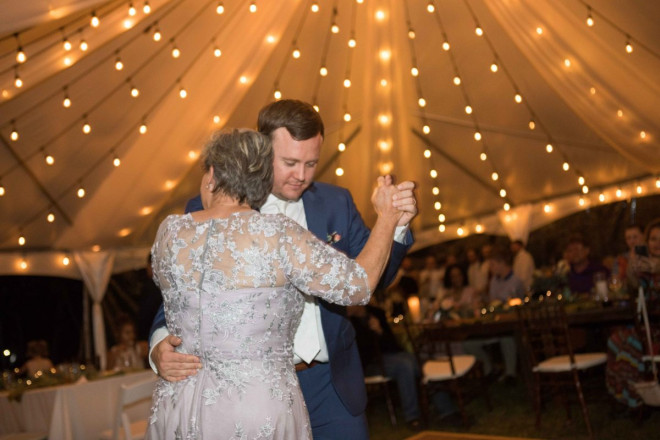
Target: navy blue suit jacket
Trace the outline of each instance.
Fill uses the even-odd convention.
[[[363,221],[348,190],[329,184],[314,182],[302,195],[308,230],[325,243],[331,234],[338,234],[341,238],[332,245],[336,248],[352,258],[357,257],[367,241],[370,232]],[[365,411],[367,401],[362,367],[355,339],[355,330],[350,322],[345,316],[345,308],[319,300],[322,326],[328,350],[332,382],[344,405],[351,414],[358,415]],[[401,262],[413,241],[409,230],[404,245],[394,242],[389,262],[382,279],[385,284],[389,284],[394,278]],[[152,326],[152,334],[155,329],[166,325],[163,306],[161,306]],[[202,210],[201,199],[197,196],[186,204],[186,212]]]

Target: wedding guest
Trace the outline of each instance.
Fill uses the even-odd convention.
[[[461,317],[475,317],[479,316],[480,300],[478,293],[471,286],[467,285],[467,277],[464,269],[458,263],[447,267],[445,274],[444,283],[445,290],[443,296],[438,296],[426,318],[432,320],[437,320],[438,312],[441,316],[443,313]]]
[[[28,342],[27,346],[26,355],[28,359],[21,368],[21,373],[26,373],[28,377],[33,377],[40,372],[44,372],[53,368],[53,362],[49,359],[48,346],[46,340],[33,340]]]
[[[523,282],[526,291],[530,290],[532,285],[535,267],[534,260],[532,256],[526,249],[522,240],[514,240],[510,245],[510,249],[514,256],[512,269],[517,278]]]
[[[480,294],[483,294],[487,289],[488,276],[486,275],[482,269],[482,263],[477,249],[473,248],[469,248],[466,252],[468,263],[467,274],[468,280],[468,284]]]
[[[107,354],[108,362],[108,369],[121,370],[140,369],[144,368],[148,350],[146,341],[137,341],[136,336],[136,328],[134,323],[128,316],[120,316],[117,321],[116,339],[117,343],[111,347]]]
[[[575,234],[570,237],[566,248],[566,258],[570,265],[570,270],[568,273],[568,281],[569,287],[573,293],[590,293],[594,285],[594,275],[599,273],[606,277],[609,275],[609,271],[601,264],[591,260],[590,255],[590,248],[585,239],[580,234]]]

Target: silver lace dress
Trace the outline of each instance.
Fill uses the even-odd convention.
[[[154,278],[162,291],[168,331],[184,340],[176,351],[200,356],[203,366],[196,376],[172,383],[160,379],[155,388],[147,439],[306,439],[312,437],[307,410],[299,386],[293,362],[293,339],[303,308],[304,300],[302,292],[320,297],[327,301],[344,305],[368,303],[370,295],[366,274],[361,266],[316,238],[311,233],[283,215],[265,215],[251,211],[232,214],[227,218],[197,222],[189,215],[167,217],[160,226],[152,251]]]

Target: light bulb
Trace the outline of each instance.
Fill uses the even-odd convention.
[[[130,92],[131,96],[135,98],[139,96],[140,92],[138,91],[140,90],[136,88],[138,87],[132,86]]]
[[[255,2],[252,2],[249,6],[249,10],[251,13],[255,13],[257,10],[257,6]]]
[[[22,235],[20,236],[19,236],[18,240],[18,244],[21,246],[25,245],[26,241],[25,237]]]
[[[579,197],[578,202],[580,206],[584,206],[585,204],[585,199],[583,197]]]
[[[600,193],[598,197],[598,198],[600,202],[604,202],[605,200],[605,195],[602,193]]]
[[[219,2],[216,8],[216,13],[220,15],[224,13],[224,6],[222,2]]]
[[[279,90],[275,90],[274,93],[274,98],[278,100],[281,99],[282,95],[281,91]]]
[[[47,216],[47,221],[50,223],[54,222],[55,218],[55,216],[51,211]]]
[[[100,25],[100,21],[95,12],[94,12],[90,21],[91,26],[95,28],[99,26]]]
[[[19,135],[18,131],[14,128],[13,128],[10,134],[10,138],[12,141],[16,141],[19,139]]]
[[[65,51],[69,51],[72,49],[72,45],[69,40],[65,37],[63,40],[63,48]]]
[[[134,6],[132,2],[129,5],[129,7],[128,12],[129,16],[135,16],[137,12],[135,7]]]
[[[337,167],[335,171],[335,174],[338,176],[343,176],[344,172],[343,168],[339,167]]]
[[[578,179],[578,184],[580,185],[584,185],[585,181],[585,180],[583,176],[579,176]]]
[[[438,201],[434,202],[434,209],[436,210],[440,210],[442,207],[442,203]]]
[[[411,70],[411,74],[413,77],[417,77],[419,75],[419,71],[417,67],[412,67]]]
[[[425,149],[423,154],[425,158],[430,158],[432,154],[430,150],[429,149]]]
[[[443,224],[440,224],[438,228],[439,232],[445,232],[446,228],[447,227]]]
[[[334,24],[332,24],[331,28],[331,32],[335,34],[337,34],[338,33],[340,29],[339,29],[338,25]]]
[[[479,26],[478,25],[475,29],[475,34],[478,36],[482,36],[484,32],[483,33],[483,29]]]
[[[465,108],[465,113],[468,114],[472,114],[473,109],[472,108],[470,105],[467,105]]]
[[[481,133],[480,132],[476,132],[475,131],[474,136],[475,141],[481,141],[482,137]]]
[[[320,75],[326,77],[328,73],[328,69],[324,66],[320,68]]]
[[[530,130],[534,130],[536,127],[535,121],[531,120],[530,120],[528,124],[528,126]]]
[[[62,258],[62,263],[64,266],[68,266],[70,263],[70,259],[66,256]]]
[[[588,194],[589,192],[589,187],[587,185],[583,185],[585,186],[582,186],[582,191],[584,194]]]
[[[432,170],[431,169],[429,173],[431,177],[432,178],[437,178],[438,172],[437,174],[437,170],[433,169]]]
[[[62,103],[63,107],[68,108],[70,108],[72,103],[70,98],[69,97],[65,95],[65,98],[64,98]]]
[[[591,12],[589,12],[587,17],[586,22],[587,26],[592,27],[595,25],[594,20],[592,16]]]
[[[171,52],[172,57],[176,59],[177,58],[179,58],[181,54],[181,51],[175,46],[174,46]]]
[[[427,10],[429,13],[433,13],[435,10],[435,8],[432,2],[429,2],[427,5]]]
[[[17,62],[20,63],[24,63],[27,59],[27,57],[25,53],[22,48],[22,47],[19,46],[17,50],[16,59]]]
[[[424,125],[422,129],[423,133],[425,134],[429,134],[431,130],[430,131],[430,126],[426,125]]]
[[[553,148],[552,144],[548,143],[546,146],[546,149],[547,153],[551,153],[553,152]]]
[[[320,8],[319,7],[318,3],[314,2],[313,4],[312,2],[311,8],[310,6],[311,11],[315,13],[319,11]]]
[[[145,14],[149,14],[151,11],[151,6],[150,6],[148,1],[145,1],[144,5],[143,6],[143,11]]]
[[[442,45],[443,50],[448,51],[450,50],[450,43],[449,45],[448,41],[444,41]]]
[[[487,154],[484,152],[483,151],[480,155],[480,160],[485,161],[487,160]]]
[[[343,85],[345,88],[349,88],[351,86],[351,82],[348,78],[343,81]]]
[[[6,191],[3,185],[0,184],[0,197],[5,195]]]
[[[217,58],[221,56],[222,55],[222,51],[218,48],[216,48],[218,47],[214,48],[214,52],[213,52],[215,57]]]
[[[301,56],[301,51],[298,49],[294,49],[292,53],[293,58],[295,59],[299,59]]]
[[[627,43],[626,44],[625,49],[628,54],[632,53],[633,51],[633,47],[629,40],[625,42]]]
[[[350,113],[346,112],[344,115],[344,121],[349,122],[351,120],[351,116]]]
[[[15,76],[14,83],[15,87],[20,88],[23,86],[23,82],[17,72]]]
[[[459,76],[455,76],[453,79],[453,83],[458,86],[459,85],[461,84],[461,80]]]
[[[490,67],[490,70],[494,73],[496,73],[497,72],[499,68],[497,64],[498,63],[493,62]]]
[[[88,50],[88,43],[83,39],[82,39],[79,46],[81,51],[85,52],[86,51]]]
[[[91,125],[87,122],[85,122],[82,128],[83,133],[85,134],[89,134],[91,131]]]
[[[438,195],[440,191],[438,187],[433,187],[432,190],[432,194],[434,195]]]
[[[544,204],[543,209],[544,212],[547,213],[551,212],[551,207],[548,203]]]
[[[413,29],[410,29],[408,32],[408,36],[410,40],[415,39],[416,35]]]
[[[124,68],[123,63],[119,57],[116,60],[115,65],[115,69],[118,71],[120,71]]]
[[[491,174],[491,178],[493,181],[497,181],[499,178],[499,176],[497,172],[494,172]]]
[[[510,209],[510,205],[509,203],[505,203],[503,206],[503,208],[505,211],[509,211]]]
[[[179,91],[179,94],[180,98],[185,99],[187,96],[187,92],[182,86]]]
[[[79,198],[83,198],[85,195],[85,189],[82,187],[80,187],[77,191],[77,195]]]
[[[142,123],[139,128],[139,133],[141,134],[145,134],[147,131],[147,127],[146,123]]]
[[[622,192],[621,188],[617,188],[615,193],[617,198],[621,198],[623,193]]]
[[[641,194],[643,190],[642,186],[641,185],[637,185],[636,190],[637,194]]]
[[[354,38],[350,38],[348,42],[348,46],[351,48],[355,48],[356,46],[356,40]]]
[[[520,94],[516,94],[514,97],[515,102],[517,103],[521,103],[522,101],[522,96]]]
[[[501,189],[500,189],[499,193],[500,197],[505,198],[507,194],[506,190],[503,188]]]
[[[568,171],[570,168],[570,166],[568,162],[564,162],[562,166],[562,167],[564,171]]]
[[[444,222],[446,220],[446,216],[444,214],[440,214],[438,215],[438,219],[440,222]]]
[[[157,27],[154,31],[153,36],[152,35],[153,40],[157,42],[161,40],[162,39],[162,35],[158,28]]]
[[[423,107],[422,108],[426,106],[426,100],[423,98],[419,98],[418,103],[419,107]]]
[[[45,162],[49,165],[53,165],[55,161],[53,156],[51,155],[46,155],[45,158]]]
[[[113,164],[115,167],[119,167],[121,163],[121,161],[118,157],[114,157],[113,160]]]
[[[346,147],[345,143],[341,142],[338,145],[338,151],[342,152],[345,151]]]

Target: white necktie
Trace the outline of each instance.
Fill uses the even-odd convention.
[[[318,307],[314,296],[304,295],[305,302],[300,324],[295,334],[294,341],[294,349],[295,353],[300,359],[308,364],[312,362],[320,350],[319,336],[317,324],[316,308]],[[286,216],[288,216],[286,210],[289,202],[282,200],[277,200],[276,205],[279,211]]]

